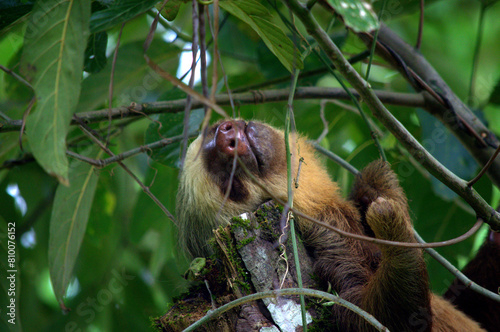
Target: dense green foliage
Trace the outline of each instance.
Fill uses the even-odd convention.
[[[181,277],[188,264],[177,250],[175,225],[127,172],[116,161],[101,168],[75,158],[75,154],[93,159],[105,159],[109,157],[76,123],[69,124],[73,115],[102,109],[105,115],[87,126],[116,155],[165,138],[177,137],[174,143],[126,158],[123,162],[169,211],[174,214],[185,106],[152,112],[157,101],[185,101],[187,95],[145,61],[144,43],[150,41],[146,56],[166,72],[178,77],[189,74],[193,28],[192,3],[184,0],[168,0],[162,19],[153,35],[147,36],[160,3],[155,0],[75,1],[50,0],[46,1],[6,1],[0,4],[0,66],[13,72],[0,71],[0,330],[37,331],[149,331],[151,318],[163,314],[174,297],[186,289],[187,282]],[[211,89],[216,46],[220,56],[216,93],[245,92],[259,98],[259,90],[290,88],[290,71],[302,69],[296,87],[341,87],[336,79],[326,67],[320,52],[311,52],[312,39],[281,1],[220,0],[219,33],[215,44],[207,18],[205,28],[208,59],[208,85]],[[498,35],[500,7],[493,1],[427,1],[421,51],[461,99],[468,102],[496,135],[500,135],[500,72]],[[450,190],[426,172],[377,119],[371,118],[382,146],[409,197],[416,229],[427,242],[444,240],[463,234],[475,221],[474,211]],[[293,105],[298,131],[316,140],[325,129],[319,111],[323,109],[329,131],[319,144],[349,161],[358,169],[380,156],[366,124],[353,109],[351,101],[339,103],[317,99],[299,99]],[[480,168],[464,147],[434,117],[420,109],[387,104],[387,108],[443,164],[464,180],[472,179]],[[419,19],[418,0],[387,1],[383,21],[410,44],[416,44]],[[316,4],[313,13],[348,59],[366,50],[365,45],[336,18]],[[224,105],[227,114],[284,126],[287,96],[279,102]],[[374,89],[398,92],[414,92],[404,78],[375,56],[368,81]],[[437,250],[458,267],[462,267],[477,250],[488,227],[464,242]],[[444,291],[455,277],[432,259],[427,260],[433,288],[438,292]],[[383,1],[377,1],[373,12],[364,20],[350,12],[346,22],[356,31],[377,26],[376,18]],[[474,187],[489,204],[496,207],[500,193],[485,176]],[[353,175],[329,160],[330,175],[348,192]],[[15,266],[8,267],[8,224],[15,222]],[[199,104],[190,116],[190,136],[195,136],[204,118]],[[109,121],[106,111],[112,107],[130,107],[133,111]],[[16,302],[16,325],[9,323],[5,308],[13,297]],[[471,84],[476,40],[481,39],[475,74]],[[364,77],[369,57],[353,65]],[[7,270],[15,270],[15,292],[11,294]],[[19,135],[24,112],[29,112],[20,148]],[[213,25],[214,4],[203,5]],[[481,4],[486,5],[483,29],[479,30]],[[194,89],[202,94],[199,80]],[[109,86],[113,76],[112,101]],[[301,36],[290,27],[295,23]],[[72,309],[63,314],[61,307]],[[221,118],[215,112],[211,120]],[[114,65],[115,47],[119,44]]]

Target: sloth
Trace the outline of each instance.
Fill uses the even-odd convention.
[[[192,257],[207,256],[213,252],[208,243],[215,229],[221,225],[228,225],[234,216],[253,211],[263,202],[276,198],[282,201],[287,201],[287,168],[284,132],[267,124],[255,121],[238,120],[221,120],[209,128],[205,136],[200,135],[188,148],[177,197],[177,214],[179,222],[179,239],[181,248]],[[442,297],[431,293],[422,249],[372,244],[342,236],[303,218],[298,220],[299,231],[314,260],[314,270],[321,281],[331,284],[338,295],[364,309],[392,331],[484,331],[479,324]],[[296,137],[291,148],[293,178],[297,178],[299,158],[303,158],[300,173],[300,183],[294,191],[294,206],[297,210],[345,231],[393,241],[416,242],[408,209],[407,199],[395,175],[386,162],[376,161],[368,165],[357,177],[348,199],[343,198],[336,183],[331,180],[324,166],[305,137]],[[335,323],[341,331],[373,331],[372,327],[357,315],[341,306],[333,306]],[[236,155],[240,158],[246,170],[234,161]],[[260,181],[261,187],[253,181],[248,172]]]

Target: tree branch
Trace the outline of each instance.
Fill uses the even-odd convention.
[[[107,121],[109,114],[114,120],[132,117],[137,117],[145,115],[161,113],[175,113],[184,111],[186,103],[186,99],[178,99],[178,100],[154,102],[141,104],[133,103],[129,107],[123,106],[111,109],[111,113],[108,109],[77,113],[76,116],[87,123],[91,123]],[[244,93],[230,94],[234,101],[240,105],[253,104],[260,104],[274,102],[287,101],[289,94],[289,89],[279,89],[275,90],[257,90]],[[327,88],[304,87],[296,89],[295,100],[314,99],[337,99],[350,100],[348,94],[341,88]],[[421,94],[389,92],[385,91],[375,91],[380,100],[388,104],[391,104],[410,107],[423,107],[425,102],[424,96]],[[0,133],[20,130],[22,120],[12,120],[0,119]],[[231,102],[229,94],[223,94],[215,96],[215,103],[219,105],[230,105]],[[198,100],[192,100],[192,109],[203,107],[204,104]],[[359,94],[353,88],[352,92],[359,99]],[[77,123],[73,120],[71,124],[76,125]]]
[[[148,187],[144,185],[141,181],[128,167],[119,160],[115,160],[131,177],[134,180],[138,183],[143,190],[157,205],[172,222],[177,226],[178,224],[174,216],[168,210],[152,193]],[[91,131],[86,128],[84,124],[80,124],[79,126],[82,131],[96,144],[111,157],[115,157],[114,153],[108,148],[97,138],[93,135]]]
[[[313,37],[328,56],[337,69],[356,90],[373,113],[391,132],[416,159],[434,176],[463,198],[476,212],[487,223],[496,231],[500,231],[500,214],[495,211],[475,190],[467,186],[467,182],[457,176],[446,168],[431,155],[386,108],[367,82],[360,76],[344,57],[339,49],[324,30],[319,25],[309,10],[296,0],[284,0],[286,4],[297,16],[301,20],[310,36]]]
[[[444,103],[440,103],[430,94],[424,94],[426,101],[424,109],[441,121],[463,144],[480,165],[485,165],[494,153],[499,144],[498,140],[495,136],[456,95],[432,66],[419,52],[405,42],[394,32],[386,26],[382,24],[378,38],[377,52],[397,69],[418,92],[423,89],[422,82],[432,89]],[[496,186],[500,188],[500,159],[496,159],[493,164],[488,170],[487,174]],[[367,35],[360,35],[361,39],[369,45],[371,37]],[[408,77],[409,72],[414,77]]]
[[[143,152],[151,151],[157,149],[167,146],[175,142],[177,142],[183,139],[182,135],[172,137],[168,138],[164,138],[160,140],[144,145],[138,147],[122,153],[113,156],[105,159],[94,159],[86,157],[69,150],[65,151],[67,155],[79,160],[86,162],[96,167],[101,168],[106,166],[112,163],[119,162]],[[196,136],[188,136],[190,139]]]

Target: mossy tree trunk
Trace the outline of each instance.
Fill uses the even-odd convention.
[[[202,318],[209,310],[217,308],[231,301],[253,293],[279,289],[297,287],[297,275],[294,260],[289,228],[285,227],[285,236],[280,225],[282,208],[271,202],[263,204],[255,213],[234,217],[232,225],[216,230],[213,244],[216,254],[208,259],[202,271],[193,273],[196,281],[189,293],[175,303],[164,316],[158,318],[155,322],[160,331],[180,331]],[[257,331],[267,326],[272,331],[302,331],[301,307],[298,295],[290,297],[268,298],[257,301],[250,302],[232,309],[205,324],[198,331]],[[312,261],[302,243],[298,240],[298,252],[304,287],[313,288],[312,271]],[[308,324],[315,315],[314,309],[309,309],[307,315]],[[280,246],[280,235],[285,244]]]

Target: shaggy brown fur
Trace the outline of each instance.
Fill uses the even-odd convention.
[[[286,163],[283,132],[264,123],[236,120],[220,122],[212,126],[203,142],[201,136],[193,142],[189,148],[178,194],[177,211],[180,224],[180,244],[192,256],[202,256],[211,253],[207,243],[214,228],[229,223],[232,217],[253,210],[260,204],[274,197],[285,201],[287,197]],[[430,293],[426,268],[421,249],[373,245],[361,241],[345,238],[305,220],[299,220],[299,226],[303,239],[315,256],[315,271],[323,281],[331,283],[340,296],[356,304],[375,316],[378,320],[392,331],[481,331],[479,325],[454,308],[450,303]],[[299,186],[294,193],[294,207],[310,216],[349,232],[395,241],[415,242],[406,197],[389,165],[381,161],[376,161],[364,169],[357,178],[349,200],[343,199],[335,182],[331,181],[324,167],[318,160],[312,147],[301,137],[292,140],[292,169],[297,170],[298,160],[303,157]],[[372,331],[371,327],[361,318],[341,306],[334,306],[335,322],[342,331]],[[264,185],[271,195],[252,182],[241,168],[236,166],[236,172],[231,180],[231,173],[235,151],[249,169]],[[230,183],[229,198],[223,201]]]
[[[500,303],[484,297],[480,296],[475,292],[469,289],[459,281],[455,280],[444,296],[448,300],[455,305],[462,311],[478,322],[489,331],[498,331],[500,328]],[[500,292],[500,233],[496,233],[490,232],[485,242],[476,255],[476,257],[464,268],[463,272],[473,281],[495,293]]]

